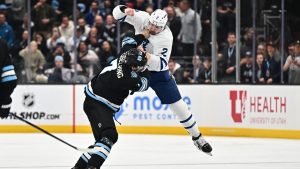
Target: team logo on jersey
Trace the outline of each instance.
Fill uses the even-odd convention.
[[[131,78],[137,78],[137,76],[138,76],[136,72],[132,71],[131,74]]]
[[[138,61],[142,61],[142,56],[139,55],[137,59]]]
[[[24,107],[29,108],[33,107],[35,103],[35,97],[33,93],[24,93],[23,96],[23,102],[22,102]]]

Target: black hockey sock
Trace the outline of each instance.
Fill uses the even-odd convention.
[[[74,169],[86,169],[88,161],[88,157],[87,159],[86,155],[82,154],[81,157],[80,157],[75,165]]]
[[[110,153],[111,147],[111,146],[107,144],[102,142],[99,142],[94,145],[96,147],[94,148],[98,150],[98,151],[92,154],[90,160],[88,162],[88,166],[93,166],[97,168],[100,168],[106,159],[109,153]]]

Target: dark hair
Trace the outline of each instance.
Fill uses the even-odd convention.
[[[230,35],[232,35],[236,36],[235,32],[228,32],[227,37]]]

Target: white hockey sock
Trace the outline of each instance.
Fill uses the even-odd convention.
[[[189,111],[187,106],[185,102],[182,99],[174,103],[169,105],[172,112],[176,114],[179,120],[182,125],[188,132],[192,137],[198,137],[200,134],[200,130],[199,132],[198,126],[193,116],[190,111]]]

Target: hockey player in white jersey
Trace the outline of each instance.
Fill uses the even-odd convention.
[[[172,112],[175,113],[183,126],[192,137],[193,142],[197,148],[210,155],[211,155],[212,148],[208,142],[206,142],[198,128],[196,122],[188,108],[185,102],[183,101],[175,81],[169,71],[168,64],[171,52],[173,39],[172,33],[169,28],[166,24],[168,19],[167,14],[165,11],[158,9],[154,11],[151,15],[143,11],[136,10],[123,5],[119,5],[114,8],[113,13],[114,18],[121,22],[126,22],[134,26],[135,34],[140,34],[145,28],[150,30],[150,36],[146,42],[144,42],[142,46],[146,53],[148,69],[150,73],[150,86],[155,92],[160,99],[163,104],[168,104]]]

